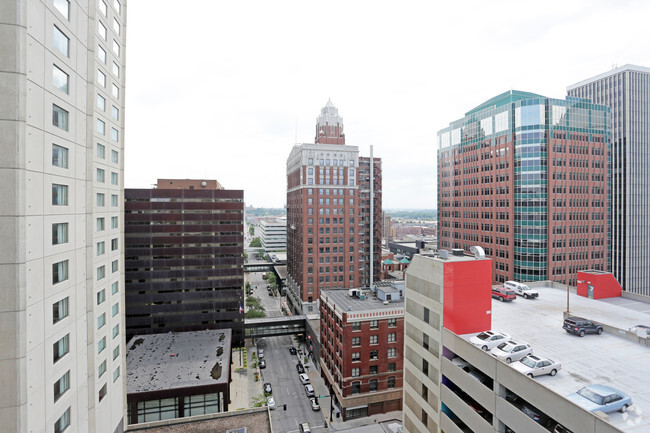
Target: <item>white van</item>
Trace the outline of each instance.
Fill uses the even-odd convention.
[[[528,285],[514,281],[507,281],[503,284],[505,288],[513,290],[517,294],[522,296],[527,299],[530,298],[535,298],[539,296],[539,293],[535,290],[531,289]]]

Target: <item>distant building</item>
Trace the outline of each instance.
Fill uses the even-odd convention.
[[[648,264],[648,252],[650,248],[650,134],[650,68],[628,64],[572,85],[568,87],[568,96],[586,98],[592,102],[610,107],[611,154],[611,232],[608,236],[608,242],[611,242],[611,258],[608,257],[608,266],[626,291],[650,296],[650,268]]]
[[[392,223],[390,214],[384,212],[383,216],[382,235],[382,239],[387,243],[392,239],[391,234],[391,229]]]
[[[224,189],[220,183],[215,180],[205,179],[158,179],[157,181],[156,188],[165,189],[203,189],[220,190]]]
[[[228,411],[228,406],[230,399],[230,371],[232,335],[230,329],[214,329],[201,331],[134,336],[127,345],[126,358],[128,375],[127,384],[128,424],[133,424],[224,412]]]
[[[403,356],[404,338],[403,316],[404,318],[403,286],[377,287],[377,299],[373,299],[371,292],[353,289],[343,290],[321,290],[320,315],[320,354],[321,374],[336,399],[336,404],[341,412],[344,421],[351,419],[402,409]]]
[[[468,251],[473,244],[483,247],[487,256],[494,258],[494,281],[538,281],[549,280],[576,285],[576,271],[587,269],[606,270],[608,266],[610,215],[610,182],[608,171],[610,136],[608,125],[609,108],[580,98],[554,99],[527,92],[510,91],[496,96],[473,109],[438,133],[439,142],[438,157],[439,248],[449,250],[458,248]]]
[[[286,227],[286,218],[281,219],[267,220],[262,220],[259,225],[261,231],[260,236],[262,247],[267,252],[286,251],[287,246]]]
[[[244,319],[240,310],[243,306],[243,191],[216,189],[165,189],[160,187],[153,189],[125,189],[125,232],[126,326],[127,336],[221,328],[232,328],[234,342],[239,345],[243,338]]]
[[[293,147],[287,161],[287,289],[288,301],[292,311],[306,314],[312,319],[317,319],[319,294],[322,289],[369,286],[371,282],[371,275],[378,276],[380,270],[381,228],[381,159],[360,157],[358,147],[346,145],[342,118],[329,100],[317,120],[315,144],[298,144]]]

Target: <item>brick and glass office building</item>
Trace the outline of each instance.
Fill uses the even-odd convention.
[[[375,158],[360,157],[358,147],[346,145],[343,130],[343,121],[334,105],[329,100],[317,120],[315,143],[296,144],[287,159],[287,291],[289,303],[293,311],[306,314],[312,318],[318,318],[318,303],[320,290],[326,289],[367,286],[371,284],[371,267],[375,276],[379,273],[381,238],[381,160]],[[372,238],[374,254],[370,253]]]
[[[398,410],[402,410],[402,383],[404,331],[403,321],[404,314],[403,290],[385,290],[390,293],[386,301],[374,298],[371,292],[353,289],[325,290],[320,293],[320,353],[321,375],[335,397],[334,402],[345,420]]]
[[[576,284],[576,271],[585,269],[608,270],[610,263],[610,200],[608,107],[577,98],[553,99],[527,92],[509,91],[484,102],[439,132],[438,162],[439,248],[444,249],[460,248],[468,252],[471,245],[480,245],[494,261],[494,281],[518,280],[523,281],[551,280]]]
[[[243,191],[209,188],[206,181],[198,180],[184,189],[168,189],[159,181],[157,189],[125,189],[125,268],[126,290],[126,326],[128,336],[171,332],[223,328],[231,328],[235,346],[243,340],[243,314],[239,311],[243,304]]]
[[[586,98],[594,103],[608,106],[611,110],[611,122],[610,126],[611,146],[612,246],[611,271],[626,291],[650,296],[650,268],[648,264],[647,252],[650,247],[650,142],[650,68],[632,65],[625,65],[572,85],[568,87],[568,96]]]

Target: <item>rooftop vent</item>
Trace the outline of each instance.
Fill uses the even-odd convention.
[[[456,248],[452,249],[452,255],[455,256],[463,256],[464,254],[464,250],[459,248]]]
[[[439,252],[440,258],[444,259],[448,259],[449,257],[449,251],[447,250],[439,250]]]
[[[483,259],[485,258],[485,254],[484,249],[480,246],[472,246],[471,248],[470,246],[470,251],[474,253],[476,259]]]

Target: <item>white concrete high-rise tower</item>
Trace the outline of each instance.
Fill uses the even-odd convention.
[[[84,2],[65,0],[3,0],[0,6],[0,224],[0,344],[3,349],[0,355],[0,432],[120,432],[124,430],[125,388],[123,298],[123,157],[126,0],[91,0]]]

